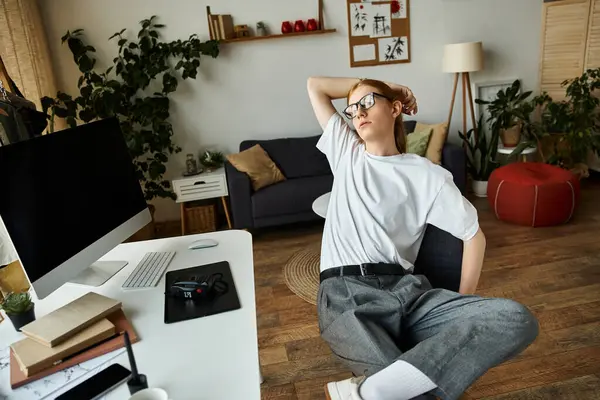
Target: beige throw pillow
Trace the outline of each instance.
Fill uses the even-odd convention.
[[[239,171],[247,174],[251,181],[254,190],[256,191],[267,186],[277,183],[286,179],[279,169],[272,160],[264,149],[258,144],[250,148],[239,153],[227,155],[227,160]]]
[[[432,162],[437,164],[441,164],[442,155],[442,151],[447,138],[448,131],[448,127],[447,122],[431,125],[421,123],[417,122],[415,129],[415,132],[419,132],[428,129],[432,129],[433,131],[431,136],[429,142],[425,156]]]

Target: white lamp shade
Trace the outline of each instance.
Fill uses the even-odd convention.
[[[444,46],[443,71],[449,73],[472,72],[483,70],[483,49],[482,42],[471,42],[467,43],[449,44]]]

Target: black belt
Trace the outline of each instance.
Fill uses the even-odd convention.
[[[320,282],[332,277],[345,276],[367,276],[390,275],[406,275],[408,272],[399,264],[373,263],[364,263],[359,265],[353,265],[330,268],[320,273]]]

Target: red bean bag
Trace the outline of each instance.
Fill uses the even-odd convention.
[[[499,220],[533,227],[558,225],[568,222],[573,215],[580,198],[580,186],[578,178],[572,173],[561,168],[542,163],[524,162],[510,164],[497,169],[492,173],[488,182],[487,196],[491,207]]]

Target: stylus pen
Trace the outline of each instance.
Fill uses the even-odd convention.
[[[128,332],[126,331],[124,335],[126,347],[129,359],[130,367],[132,372],[132,376],[131,379],[133,380],[137,380],[138,378],[138,372],[136,364],[134,355],[132,349]]]

